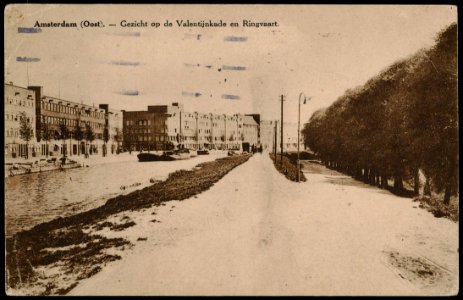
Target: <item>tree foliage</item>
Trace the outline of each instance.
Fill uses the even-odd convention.
[[[49,124],[45,122],[41,124],[41,138],[47,142],[51,140],[53,136],[52,135],[52,130],[50,128]]]
[[[70,132],[68,128],[65,124],[64,122],[60,122],[59,127],[59,138],[63,140],[67,139],[69,136]]]
[[[21,112],[19,121],[20,123],[19,133],[22,140],[23,139],[27,143],[32,139],[34,135],[33,133],[33,129],[32,125],[30,121],[27,117],[25,112]]]
[[[92,128],[89,124],[86,124],[85,127],[85,133],[84,131],[85,138],[87,141],[92,142],[95,138],[95,134]]]
[[[422,170],[437,192],[445,191],[444,202],[448,203],[450,196],[458,192],[458,173],[457,52],[457,24],[452,24],[438,35],[435,46],[422,50],[407,58],[393,64],[360,87],[348,91],[329,107],[314,113],[302,131],[306,145],[319,155],[328,166],[339,169],[373,184],[386,187],[389,179],[393,179],[395,190],[401,190],[403,181],[415,182],[415,193],[419,184],[418,170]]]
[[[84,139],[84,132],[81,127],[80,124],[77,124],[74,129],[74,138],[78,141],[80,141]]]
[[[116,127],[115,130],[115,135],[113,136],[113,140],[119,145],[120,141],[121,143],[123,139],[123,135],[120,129],[121,128]]]
[[[27,116],[25,112],[21,112],[19,121],[20,123],[19,133],[22,140],[26,141],[26,158],[28,158],[29,154],[29,148],[28,150],[29,141],[34,137],[34,133],[33,128],[31,122],[32,121],[27,118]]]

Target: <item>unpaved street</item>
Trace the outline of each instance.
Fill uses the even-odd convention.
[[[268,155],[258,153],[246,163],[236,168],[206,192],[188,200],[168,202],[166,206],[154,207],[142,212],[133,212],[129,214],[137,225],[120,232],[103,231],[98,234],[124,237],[136,242],[136,246],[129,251],[122,252],[122,260],[110,263],[98,274],[81,282],[69,295],[441,295],[456,294],[458,290],[458,224],[443,218],[437,219],[408,198],[400,198],[385,191],[356,182],[348,177],[315,165],[306,173],[307,181],[303,183],[290,182],[275,170]]]

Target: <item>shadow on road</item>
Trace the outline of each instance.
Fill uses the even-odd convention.
[[[312,161],[301,161],[301,167],[303,173],[324,175],[326,182],[337,185],[346,186],[354,186],[356,187],[374,190],[379,193],[386,194],[393,194],[401,197],[412,198],[414,193],[411,191],[405,190],[399,193],[394,192],[390,186],[388,189],[382,189],[376,186],[368,184],[353,178],[335,170],[330,169],[319,163]]]

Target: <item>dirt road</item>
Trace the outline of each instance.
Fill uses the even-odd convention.
[[[132,250],[123,252],[123,259],[112,263],[95,276],[81,282],[69,295],[443,295],[456,294],[458,290],[458,224],[446,219],[437,219],[407,198],[400,198],[382,190],[358,183],[343,175],[315,166],[306,175],[308,180],[303,183],[290,182],[275,170],[268,156],[264,154],[252,157],[248,162],[232,171],[208,191],[182,202],[172,201],[163,206],[129,215],[138,224],[120,233],[106,232],[107,235],[118,235],[138,242]]]

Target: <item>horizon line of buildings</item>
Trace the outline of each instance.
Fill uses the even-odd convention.
[[[44,95],[42,86],[21,87],[5,83],[5,120],[5,158],[49,156],[72,155],[114,154],[123,151],[162,150],[183,148],[198,149],[238,150],[244,147],[259,146],[272,151],[275,141],[275,121],[260,120],[260,114],[220,114],[192,112],[184,111],[183,104],[175,102],[170,105],[149,105],[146,111],[130,111],[113,109],[107,104],[99,104],[98,107]],[[285,151],[295,150],[297,146],[297,127],[292,123],[284,123],[285,129],[283,144]],[[32,129],[30,141],[25,141],[20,134],[20,119],[23,112]],[[280,145],[280,129],[276,131],[278,150]],[[67,131],[66,139],[62,138],[61,131],[64,127]],[[85,136],[88,131],[92,133],[91,137]]]

